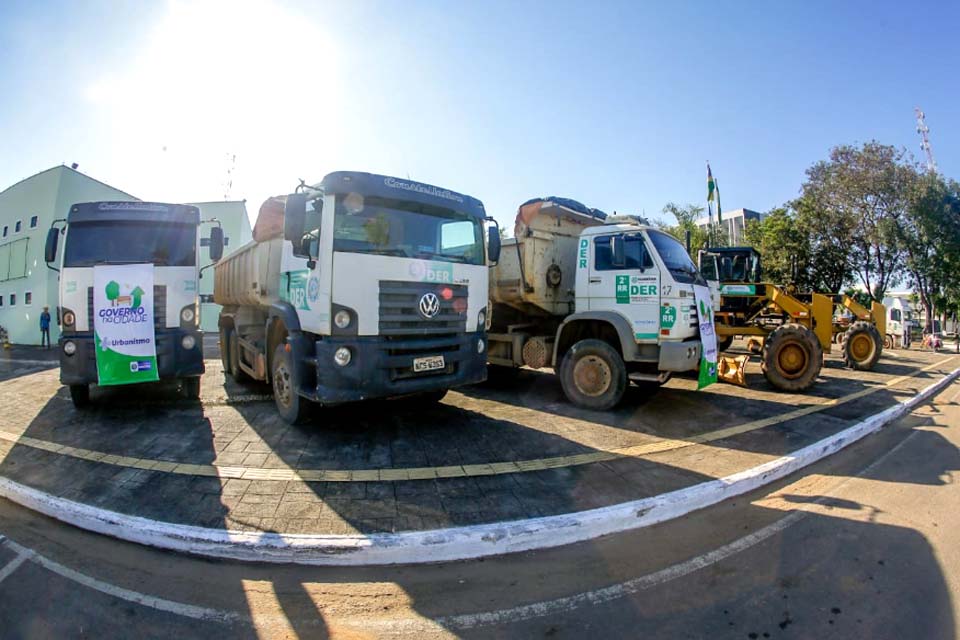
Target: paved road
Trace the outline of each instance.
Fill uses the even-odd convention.
[[[565,401],[554,376],[533,372],[451,392],[442,403],[423,404],[415,399],[363,403],[318,411],[315,423],[294,427],[282,422],[263,387],[239,385],[223,376],[219,361],[207,360],[200,403],[185,400],[166,384],[95,389],[93,407],[77,412],[53,369],[28,370],[0,382],[6,416],[0,428],[0,477],[70,500],[117,512],[176,524],[238,531],[328,535],[425,530],[566,514],[649,497],[739,472],[811,444],[912,395],[958,365],[960,357],[913,351],[887,354],[873,372],[855,372],[841,367],[836,355],[830,357],[820,382],[805,395],[779,393],[764,384],[757,363],[750,364],[751,389],[718,384],[697,392],[695,379],[676,378],[654,396],[634,388],[624,406],[604,413],[578,410]]]
[[[960,383],[955,383],[911,416],[824,462],[765,490],[654,528],[570,547],[479,562],[356,570],[249,565],[201,560],[141,548],[64,527],[0,501],[0,533],[8,538],[0,546],[0,626],[4,637],[206,637],[218,632],[240,637],[364,637],[394,635],[422,637],[517,637],[812,638],[956,638],[956,602],[960,602],[960,546],[957,542],[959,489],[953,478],[960,466]]]

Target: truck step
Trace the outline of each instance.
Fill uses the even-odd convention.
[[[628,375],[628,377],[631,381],[640,382],[654,382],[662,384],[669,378],[671,372],[660,372],[657,374],[635,372]]]

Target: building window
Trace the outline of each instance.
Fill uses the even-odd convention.
[[[27,291],[29,292],[25,292],[24,297],[24,305],[29,307],[32,303],[32,292]]]
[[[3,228],[2,235],[3,238],[6,238],[8,236],[9,226],[5,225]]]
[[[9,306],[13,307],[14,306],[16,305],[16,295],[15,293],[11,293],[10,295],[9,293]]]
[[[1,294],[0,296],[0,308],[2,308],[4,304],[4,298]]]
[[[30,228],[36,228],[38,224],[38,216],[35,215],[30,218]]]
[[[22,221],[18,220],[15,223],[14,233],[18,233],[21,231],[22,225]]]

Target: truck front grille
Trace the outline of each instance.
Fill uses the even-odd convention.
[[[379,333],[387,339],[383,346],[386,351],[384,361],[393,380],[455,374],[464,355],[460,348],[460,338],[466,330],[468,291],[467,286],[383,280],[379,284]],[[412,364],[416,357],[443,355],[446,362],[446,368],[427,372],[413,372]],[[435,316],[427,318],[420,311],[420,301],[426,293],[435,293],[439,302],[439,310]]]
[[[167,290],[165,285],[154,285],[154,325],[155,329],[162,329],[166,327],[166,308]],[[87,287],[87,311],[90,324],[90,330],[93,331],[94,317],[94,292],[93,287]]]
[[[466,318],[468,289],[463,285],[431,284],[427,283],[396,281],[379,281],[379,334],[385,336],[398,336],[409,337],[464,333],[466,329]],[[439,312],[431,318],[426,318],[420,311],[420,301],[426,293],[434,293],[439,301]]]

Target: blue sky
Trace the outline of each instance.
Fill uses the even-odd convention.
[[[912,109],[918,104],[926,111],[935,157],[946,176],[960,177],[956,27],[960,22],[959,3],[845,2],[744,3],[380,2],[19,2],[0,4],[0,140],[0,185],[5,186],[54,164],[78,162],[82,171],[148,200],[189,201],[223,199],[228,168],[233,167],[231,197],[246,198],[252,215],[266,195],[291,191],[300,177],[312,182],[337,169],[365,170],[418,179],[478,196],[501,222],[510,226],[518,203],[535,196],[560,194],[606,210],[658,216],[665,202],[704,204],[706,160],[719,181],[724,208],[769,209],[797,195],[806,168],[835,145],[875,139],[920,153]]]

